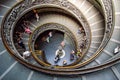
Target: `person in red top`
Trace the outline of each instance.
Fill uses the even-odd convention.
[[[32,32],[29,27],[25,27],[25,33],[31,34]]]

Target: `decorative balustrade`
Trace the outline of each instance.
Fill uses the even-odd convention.
[[[4,35],[4,33],[2,34],[6,37],[7,36],[11,35],[9,36],[12,36],[7,40],[11,40],[8,42],[11,43],[13,46],[12,51],[14,48],[15,52],[16,50],[14,46],[12,33],[15,26],[17,22],[20,18],[21,17],[27,12],[28,9],[28,12],[30,8],[32,11],[32,7],[33,9],[36,5],[36,8],[39,7],[46,5],[51,5],[53,6],[54,4],[54,7],[58,7],[64,9],[68,11],[73,15],[76,16],[76,17],[80,22],[83,26],[84,29],[86,33],[86,37],[87,37],[89,44],[90,42],[90,30],[87,22],[84,18],[84,17],[79,10],[66,0],[59,0],[61,1],[57,0],[59,1],[55,0],[47,0],[49,1],[43,0],[37,0],[34,2],[31,1],[33,0],[27,1],[29,0],[24,0],[26,1],[23,1],[15,5],[8,13],[3,21],[3,30],[6,28],[7,28],[8,32],[7,32],[6,36]],[[6,31],[3,31],[4,32]]]
[[[38,37],[39,35],[45,31],[50,30],[57,30],[62,32],[68,35],[71,39],[73,43],[74,45],[75,43],[74,47],[77,49],[78,44],[76,39],[71,31],[62,25],[57,23],[48,23],[44,24],[36,29],[34,30],[29,42],[29,46],[30,46],[32,51],[34,51],[34,46],[31,47],[31,45],[36,45],[34,43],[36,42],[34,42]]]
[[[104,1],[101,0],[102,5],[101,3],[104,13],[105,19],[105,29],[106,27],[105,32],[106,32],[104,37],[103,41],[102,45],[103,43],[103,46],[107,46],[106,45],[111,37],[114,27],[114,20],[113,15],[114,17],[114,11],[113,13],[114,8],[112,2],[112,0],[102,0]]]

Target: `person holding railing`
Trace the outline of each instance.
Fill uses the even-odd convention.
[[[38,23],[40,17],[39,16],[37,10],[33,9],[34,14],[35,12],[35,16],[37,20]]]
[[[32,32],[29,27],[25,27],[25,33],[30,34],[32,34]]]
[[[48,34],[51,39],[52,36],[52,32],[51,30]]]
[[[65,59],[63,62],[63,65],[67,65],[67,61]]]
[[[46,39],[47,43],[51,42],[50,41],[51,36],[52,38],[52,32],[50,31],[47,36]]]
[[[23,26],[25,33],[31,34],[32,32],[29,27],[30,23],[31,22],[27,21],[23,20]]]
[[[65,46],[65,41],[63,40],[60,44],[63,49]]]
[[[21,33],[23,32],[20,32],[16,31],[15,33],[15,37],[16,39],[21,38],[23,34]]]
[[[30,22],[26,20],[23,20],[23,23],[24,27],[28,27],[29,24],[30,26]]]
[[[30,51],[27,51],[23,52],[23,58],[25,59],[29,57],[30,57],[31,53]]]
[[[79,27],[78,30],[78,34],[81,34],[83,30],[82,27]]]
[[[18,41],[18,45],[24,49],[25,52],[26,50],[26,48],[24,43],[23,42],[22,38],[18,38],[17,41]]]
[[[75,52],[73,49],[70,54],[70,59],[71,61],[74,60],[74,56]]]
[[[77,53],[76,54],[78,60],[82,55],[82,51],[81,53],[80,49],[77,49]]]

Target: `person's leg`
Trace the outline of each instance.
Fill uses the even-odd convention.
[[[49,37],[47,37],[46,41],[49,43]]]
[[[39,21],[39,17],[38,13],[36,13],[36,17],[37,21]]]
[[[26,48],[24,44],[22,43],[21,42],[21,46],[26,52]]]

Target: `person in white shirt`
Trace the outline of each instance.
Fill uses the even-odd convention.
[[[23,52],[23,58],[25,59],[29,57],[30,57],[31,53],[30,51],[27,51]]]
[[[120,47],[118,45],[114,50],[114,54],[119,53],[120,51]]]
[[[65,59],[63,62],[63,65],[67,65],[67,61]]]
[[[50,31],[48,35],[50,36],[48,37],[52,37],[52,32]]]

